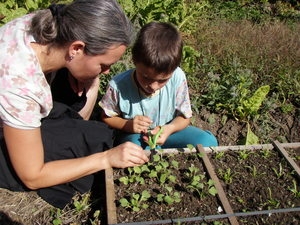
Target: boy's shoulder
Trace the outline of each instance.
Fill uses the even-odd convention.
[[[179,67],[178,67],[174,70],[171,80],[180,82],[181,81],[186,79],[186,76],[183,70]]]

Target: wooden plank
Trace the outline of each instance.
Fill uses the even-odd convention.
[[[230,204],[227,198],[223,188],[219,180],[211,163],[202,145],[197,145],[197,150],[201,153],[203,153],[203,158],[202,158],[208,173],[212,180],[214,180],[216,189],[217,189],[218,195],[221,202],[225,211],[225,213],[229,214],[233,214],[234,213]],[[231,216],[227,219],[229,219],[231,225],[237,225],[239,224],[236,217],[235,216]]]
[[[288,162],[290,165],[295,171],[299,179],[300,179],[300,169],[299,167],[295,162],[289,155],[287,151],[283,148],[282,144],[277,141],[274,141],[273,143],[275,147]]]
[[[216,152],[223,151],[231,150],[235,151],[244,150],[269,150],[274,149],[274,145],[272,144],[257,144],[255,145],[241,145],[223,146],[207,147],[203,147],[206,153]],[[175,154],[181,152],[186,153],[190,153],[197,152],[196,148],[191,149],[187,148],[167,148],[159,150],[158,149],[155,151],[160,152],[163,154],[168,154],[173,153]],[[285,147],[292,148],[296,148],[300,147],[300,142],[296,142],[294,143],[281,143],[281,146],[285,148]],[[147,156],[151,155],[150,154],[150,151],[146,151]]]
[[[106,191],[106,196],[107,214],[107,219],[108,225],[117,224],[117,217],[116,213],[115,196],[114,186],[113,173],[113,169],[111,168],[105,170]]]

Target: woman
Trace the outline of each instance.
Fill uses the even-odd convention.
[[[141,165],[149,160],[140,146],[128,142],[111,149],[111,132],[104,124],[80,119],[88,119],[96,100],[99,82],[98,73],[108,74],[111,65],[119,59],[125,51],[131,40],[132,31],[130,23],[115,0],[77,0],[68,5],[51,5],[49,9],[39,11],[14,20],[8,23],[0,28],[0,116],[1,136],[0,167],[0,187],[9,189],[14,191],[37,190],[41,197],[53,205],[61,208],[70,201],[72,196],[77,192],[85,192],[90,189],[92,181],[91,174],[110,167],[127,167]],[[84,107],[80,109],[79,114],[70,107],[60,103],[53,103],[50,86],[53,72],[65,67],[73,75],[69,77],[71,89],[80,96],[86,96]]]

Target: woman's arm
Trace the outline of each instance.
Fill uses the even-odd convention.
[[[93,154],[89,156],[80,158],[54,161],[45,163],[44,160],[44,151],[42,143],[40,128],[29,130],[23,130],[4,125],[4,135],[11,162],[17,174],[26,186],[31,189],[37,189],[47,187],[72,181],[82,177],[110,167],[117,167],[122,168],[135,166],[143,164],[149,160],[142,148],[132,143],[128,142],[104,152]]]

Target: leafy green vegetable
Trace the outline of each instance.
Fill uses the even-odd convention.
[[[158,139],[163,130],[163,128],[164,127],[160,126],[160,130],[155,134],[154,135],[150,133],[152,132],[148,132],[148,136],[149,140],[148,139],[148,144],[150,148],[151,149],[155,149],[157,144],[155,143],[157,143],[157,139]]]

